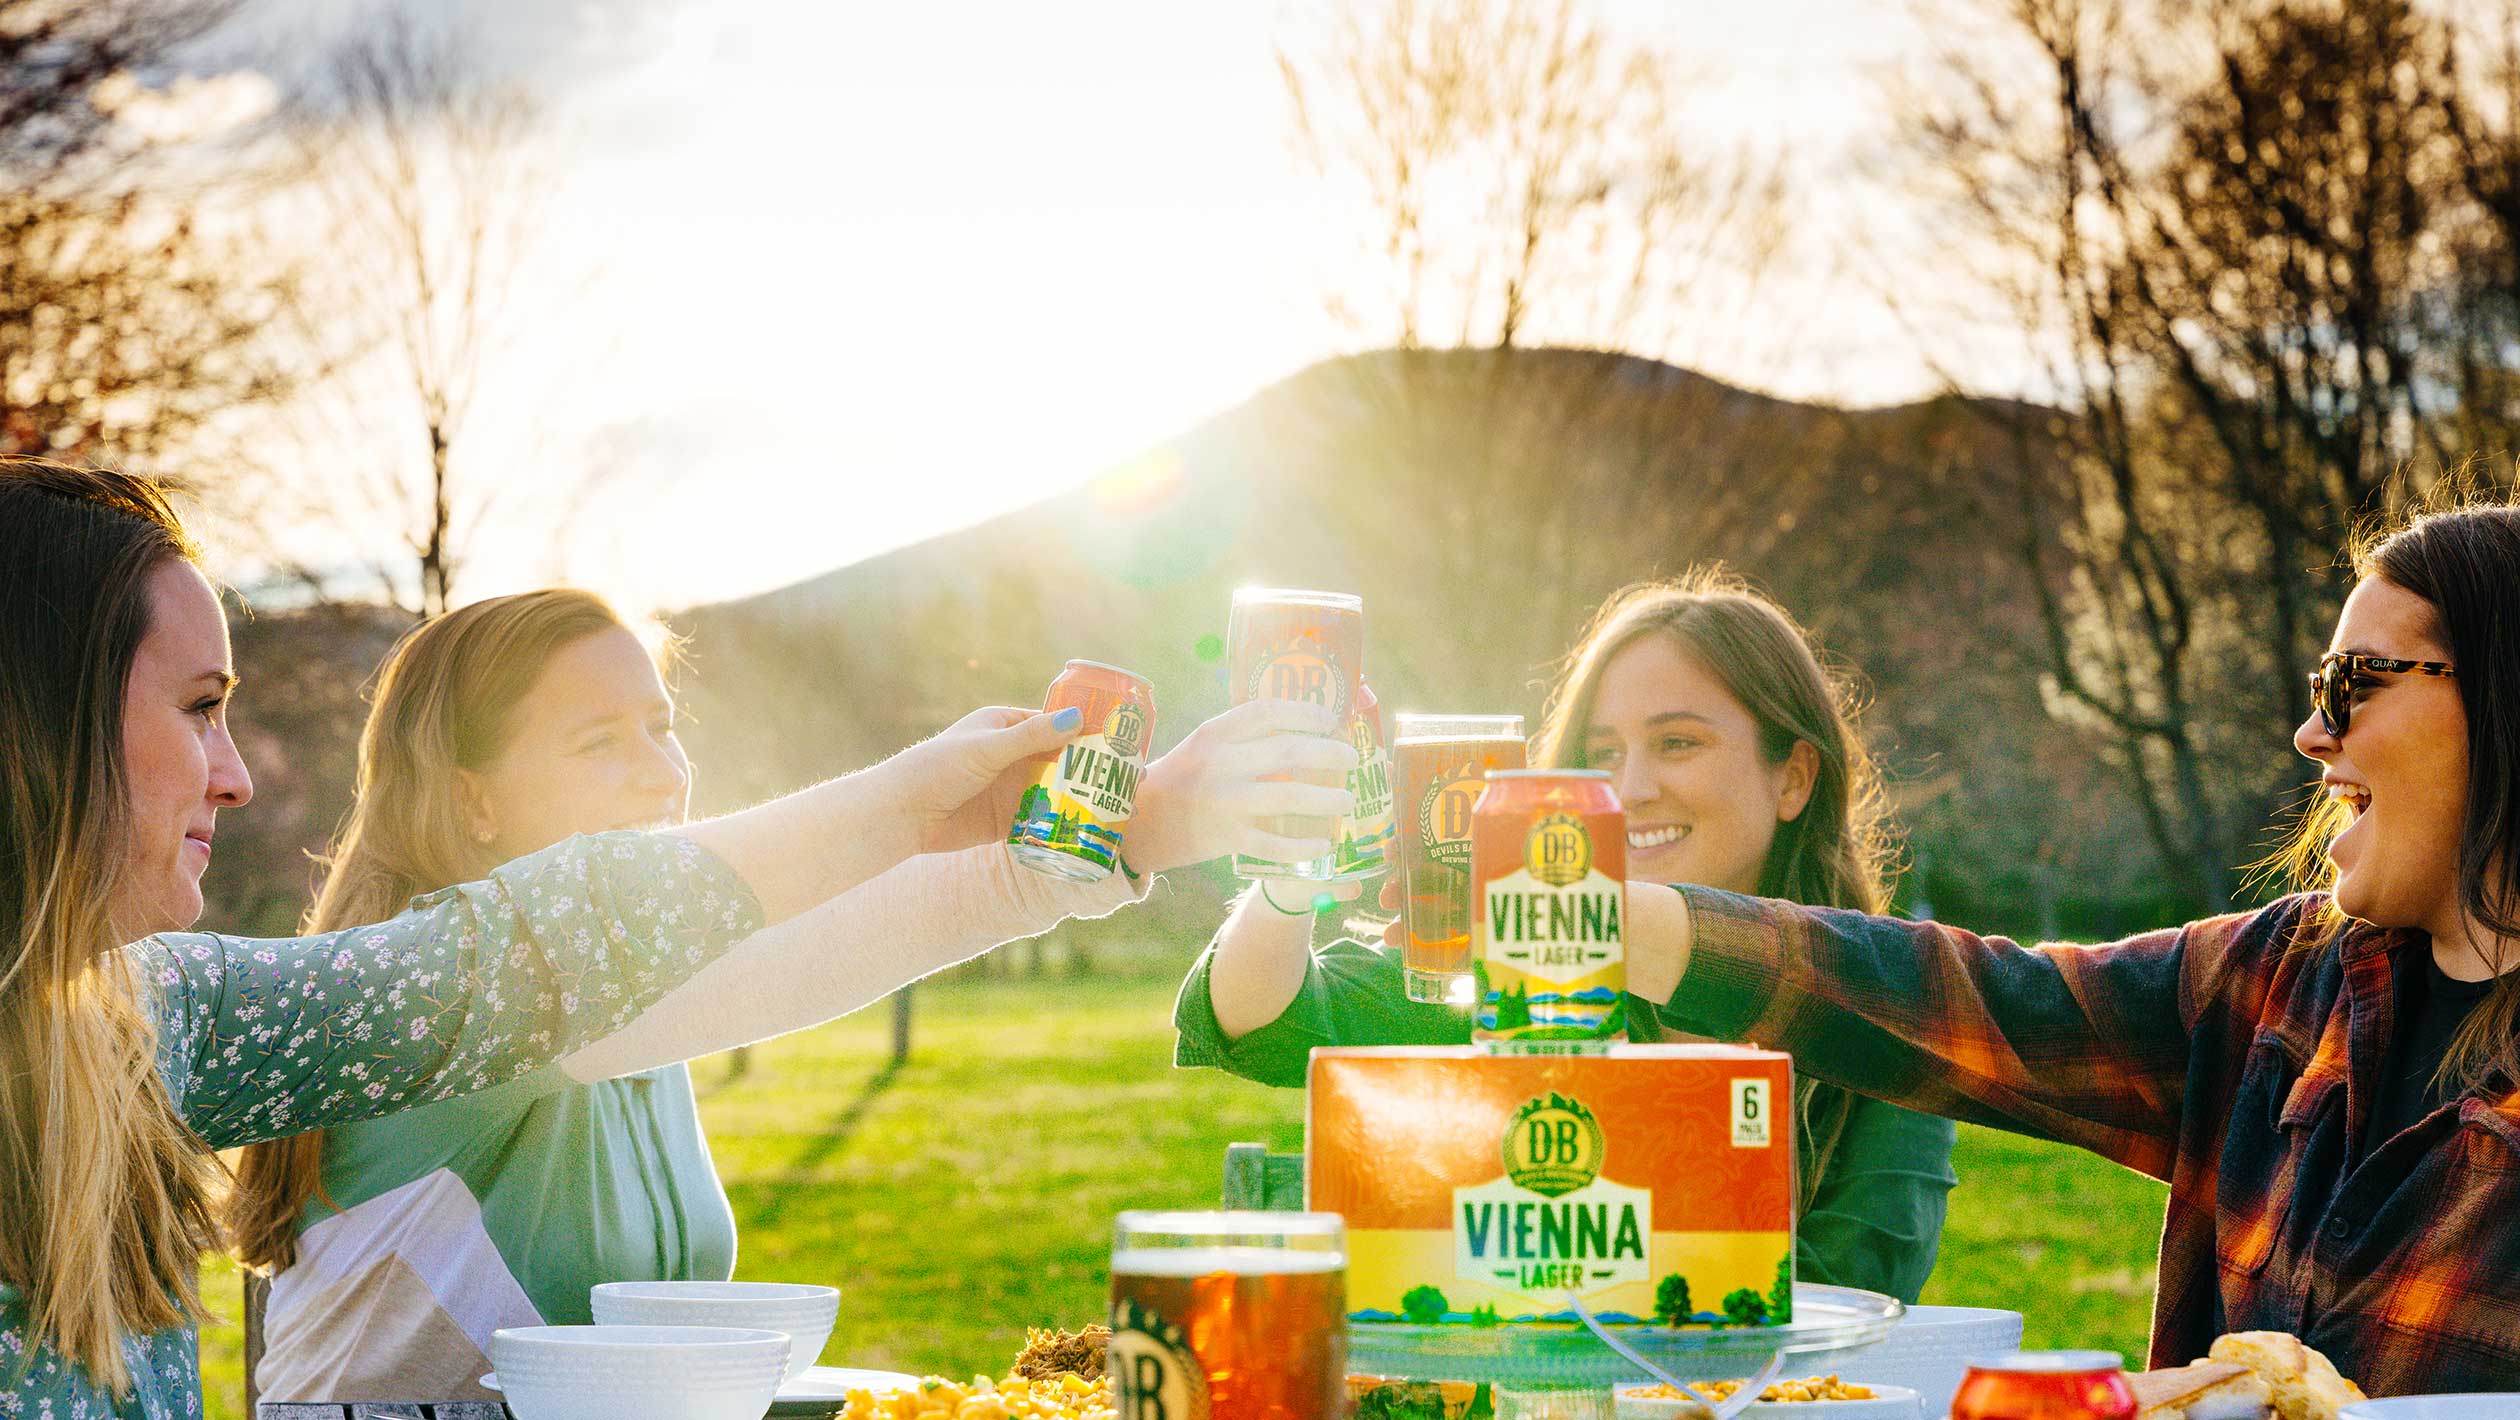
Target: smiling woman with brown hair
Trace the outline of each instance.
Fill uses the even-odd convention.
[[[223,1213],[241,1261],[276,1276],[257,1381],[264,1399],[378,1400],[403,1395],[477,1399],[489,1329],[576,1317],[513,1295],[556,1272],[582,1312],[590,1280],[731,1275],[734,1221],[705,1150],[688,1069],[677,1065],[581,1084],[550,1068],[490,1090],[390,1117],[248,1145]],[[358,790],[302,929],[315,934],[388,919],[415,898],[576,834],[682,824],[692,781],[663,676],[664,630],[631,623],[587,591],[554,589],[479,602],[423,624],[395,646],[379,673],[360,746]],[[505,1264],[489,1226],[543,1222],[536,1244]],[[672,1200],[668,1210],[586,1207],[594,1190]],[[329,1266],[301,1268],[302,1233],[313,1232]]]
[[[1807,637],[1781,608],[1732,575],[1708,568],[1677,581],[1634,584],[1606,602],[1567,658],[1534,750],[1536,764],[1607,770],[1627,814],[1629,873],[1656,881],[1707,881],[1814,905],[1878,912],[1888,909],[1893,845],[1877,774],[1856,723],[1852,688],[1826,670]],[[1281,911],[1261,884],[1245,895],[1185,983],[1176,1008],[1177,1064],[1212,1065],[1270,1084],[1300,1087],[1313,1046],[1468,1042],[1471,1028],[1464,1010],[1406,999],[1400,954],[1345,937],[1313,950],[1314,913]],[[1797,1272],[1804,1280],[1871,1289],[1915,1300],[1932,1269],[1950,1187],[1951,1125],[1808,1079],[1797,1086]],[[1660,1036],[1650,1002],[1630,999],[1627,1018],[1636,1039]]]

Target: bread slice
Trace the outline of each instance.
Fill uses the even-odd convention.
[[[2181,1367],[2140,1373],[2128,1377],[2139,1407],[2136,1420],[2264,1420],[2269,1414],[2270,1392],[2266,1383],[2244,1364],[2207,1360]]]
[[[2366,1398],[2356,1384],[2340,1376],[2328,1358],[2287,1332],[2256,1331],[2225,1335],[2214,1342],[2209,1353],[2212,1359],[2246,1365],[2267,1384],[2273,1405],[2281,1420],[2338,1420],[2340,1407]]]

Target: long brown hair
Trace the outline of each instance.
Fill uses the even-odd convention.
[[[1544,713],[1534,755],[1544,765],[1584,768],[1585,743],[1604,671],[1618,652],[1646,636],[1668,635],[1717,677],[1754,718],[1766,762],[1782,765],[1798,743],[1811,746],[1818,763],[1809,800],[1797,818],[1780,824],[1760,874],[1759,894],[1805,904],[1880,914],[1889,906],[1898,850],[1881,778],[1859,728],[1861,697],[1852,675],[1826,667],[1811,638],[1782,607],[1721,566],[1696,568],[1674,580],[1632,584],[1607,600],[1564,660]],[[1818,1082],[1805,1079],[1797,1089],[1804,1199],[1837,1148],[1853,1101],[1840,1091],[1818,1096]]]
[[[199,1252],[214,1239],[209,1210],[219,1164],[177,1113],[155,1068],[156,1033],[111,909],[129,859],[128,783],[122,748],[125,685],[149,624],[148,578],[167,562],[197,560],[197,551],[157,483],[136,476],[0,458],[0,859],[0,1278],[25,1292],[32,1337],[117,1395],[131,1385],[120,1342],[139,1334],[204,1319],[195,1281]]]
[[[2460,837],[2457,890],[2462,911],[2481,928],[2500,939],[2490,964],[2500,975],[2456,1033],[2435,1076],[2463,1093],[2520,1087],[2520,966],[2503,953],[2520,939],[2520,589],[2520,507],[2479,493],[2472,473],[2448,480],[2407,521],[2369,525],[2357,538],[2351,561],[2357,579],[2379,578],[2424,600],[2430,606],[2432,638],[2450,655],[2465,715],[2468,758],[2467,801]],[[2353,819],[2344,804],[2319,794],[2306,801],[2283,848],[2264,866],[2285,868],[2298,888],[2330,892],[2305,938],[2306,945],[2326,946],[2347,923],[2331,896],[2336,872],[2326,848]]]
[[[378,674],[359,748],[355,799],[324,860],[327,871],[301,929],[311,935],[384,920],[401,911],[413,897],[485,875],[499,863],[467,830],[455,770],[483,770],[497,759],[516,730],[513,713],[557,652],[590,634],[623,628],[644,637],[663,660],[670,646],[652,624],[634,625],[594,593],[562,587],[482,601],[424,623],[397,642]],[[297,1260],[298,1221],[309,1199],[321,1197],[322,1130],[249,1146],[240,1155],[236,1183],[222,1210],[228,1238],[244,1265],[259,1270],[284,1270]]]

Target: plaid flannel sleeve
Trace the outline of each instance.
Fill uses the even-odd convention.
[[[2153,932],[2104,946],[2027,946],[1943,927],[1686,888],[1694,940],[1685,980],[1660,1015],[1674,1029],[1725,1039],[1752,1039],[1794,1054],[1799,1069],[1859,1093],[1911,1108],[2078,1145],[2155,1177],[2167,1177],[2178,1136],[2201,967],[2189,959],[2195,927]]]

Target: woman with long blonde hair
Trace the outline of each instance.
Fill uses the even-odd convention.
[[[258,1388],[267,1400],[496,1399],[480,1385],[490,1333],[504,1326],[589,1322],[589,1287],[603,1281],[729,1278],[737,1252],[734,1218],[710,1159],[684,1058],[842,1014],[929,970],[1074,916],[1110,913],[1141,895],[1130,874],[1085,887],[1019,869],[1000,843],[907,863],[803,919],[846,923],[825,934],[872,946],[841,971],[828,941],[793,933],[793,951],[822,957],[781,967],[760,943],[737,949],[781,1004],[766,1014],[750,988],[718,993],[751,1008],[722,1016],[671,999],[629,1030],[500,1088],[404,1114],[248,1147],[225,1219],[243,1262],[271,1276]],[[554,589],[478,602],[416,628],[385,659],[360,745],[357,794],[304,929],[316,933],[383,919],[412,899],[578,833],[681,823],[692,781],[664,674],[662,629],[632,624],[586,591]],[[1194,735],[1148,768],[1126,841],[1131,869],[1148,873],[1228,851],[1239,826],[1232,799],[1283,758],[1311,755],[1338,769],[1344,751],[1323,741],[1244,745],[1223,737],[1257,718],[1250,711]],[[1336,791],[1299,785],[1268,791],[1313,796],[1336,808]]]
[[[417,1111],[247,1146],[223,1212],[231,1240],[248,1269],[273,1275],[256,1378],[263,1399],[360,1401],[412,1395],[479,1397],[489,1328],[546,1321],[583,1320],[588,1277],[726,1277],[731,1271],[734,1223],[701,1139],[689,1071],[679,1065],[579,1084],[564,1066]],[[319,891],[300,928],[312,934],[388,919],[414,898],[576,833],[682,823],[691,782],[662,676],[662,628],[632,625],[592,593],[557,589],[478,603],[424,624],[394,646],[378,675],[360,744],[356,803],[334,840]],[[577,1314],[513,1302],[523,1282],[565,1269]],[[615,1209],[593,1217],[588,1198],[596,1190],[671,1200],[668,1211]]]
[[[1075,736],[1078,717],[989,709],[872,768],[706,824],[577,837],[431,895],[386,921],[311,937],[257,941],[192,931],[220,812],[244,807],[253,788],[226,727],[235,678],[223,608],[162,488],[141,477],[0,459],[0,1110],[0,1412],[152,1420],[199,1415],[197,1258],[216,1241],[211,1214],[219,1170],[210,1152],[479,1092],[621,1037],[632,1022],[662,1016],[668,1047],[727,1015],[756,1013],[782,995],[760,967],[797,963],[762,926],[789,921],[919,854],[950,854],[1000,838],[1037,760]],[[885,954],[883,944],[848,943],[835,961],[826,923],[824,968]]]
[[[1536,765],[1607,770],[1627,812],[1629,873],[1640,880],[1709,882],[1819,906],[1880,913],[1889,906],[1894,846],[1878,777],[1857,725],[1852,687],[1827,671],[1808,638],[1779,605],[1717,568],[1672,581],[1634,584],[1608,599],[1565,660],[1532,752]],[[1399,953],[1342,937],[1315,951],[1313,910],[1280,906],[1263,881],[1241,899],[1183,987],[1176,1010],[1178,1064],[1216,1066],[1265,1083],[1300,1087],[1310,1049],[1321,1044],[1466,1043],[1471,1025],[1463,1009],[1407,999]],[[1806,1079],[1796,1089],[1798,1192],[1796,1274],[1804,1280],[1884,1291],[1914,1302],[1933,1266],[1949,1188],[1954,1129],[1947,1123]],[[1661,1036],[1651,1003],[1630,997],[1625,1014],[1633,1038]]]

